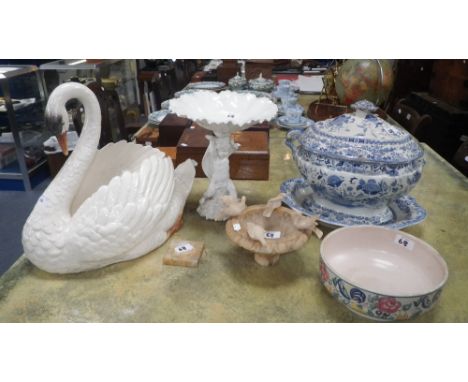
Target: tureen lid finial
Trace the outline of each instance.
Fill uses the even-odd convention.
[[[377,111],[378,107],[373,103],[369,101],[364,99],[365,100],[360,100],[350,105],[352,109],[353,109],[357,111],[362,111],[368,113],[372,113],[376,111]]]

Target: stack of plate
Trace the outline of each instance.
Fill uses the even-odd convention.
[[[248,89],[243,89],[241,90],[235,90],[236,92],[241,93],[249,93],[254,95],[258,97],[265,97],[275,102],[274,96],[273,98],[271,95],[271,94],[265,92]]]
[[[280,103],[279,105],[278,103],[278,115],[286,115],[286,110],[288,106],[286,106]],[[305,110],[304,109],[301,105],[297,104],[295,104],[294,107],[297,107],[302,109],[302,113],[304,113]]]
[[[195,90],[208,90],[217,91],[222,90],[226,88],[226,84],[224,82],[216,81],[203,81],[199,82],[196,82],[190,83],[186,86],[184,90],[192,89]]]
[[[148,122],[154,125],[159,125],[165,117],[169,114],[169,110],[158,110],[160,111],[152,112],[148,117]]]
[[[289,130],[298,129],[305,129],[313,125],[314,121],[308,118],[302,116],[297,120],[293,120],[289,117],[285,115],[281,116],[276,119],[276,124],[281,128]]]

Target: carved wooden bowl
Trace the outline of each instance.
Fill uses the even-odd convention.
[[[280,255],[298,250],[306,243],[312,232],[298,229],[293,225],[293,217],[298,213],[285,207],[276,208],[272,213],[271,217],[264,217],[263,213],[266,207],[265,205],[255,205],[247,208],[239,215],[228,220],[226,224],[226,232],[229,238],[239,246],[249,251],[254,253],[256,262],[263,266],[274,265],[279,259]],[[280,238],[265,239],[266,245],[262,245],[260,241],[252,239],[247,232],[247,225],[248,221],[263,228],[266,232],[275,233],[280,232]]]

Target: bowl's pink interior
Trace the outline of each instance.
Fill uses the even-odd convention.
[[[414,296],[429,293],[439,288],[446,280],[448,273],[446,264],[437,251],[423,241],[403,232],[377,227],[368,226],[343,228],[329,234],[322,243],[321,254],[324,261],[333,272],[346,281],[358,287],[377,293],[394,296]],[[396,242],[397,234],[408,239],[413,243],[413,248],[404,247]]]

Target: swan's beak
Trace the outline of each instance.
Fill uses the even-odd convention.
[[[67,136],[67,132],[65,132],[58,135],[57,134],[57,139],[60,146],[64,155],[67,156],[68,156],[68,145]]]

